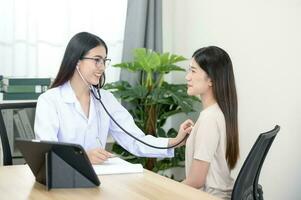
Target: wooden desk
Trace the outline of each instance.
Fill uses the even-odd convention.
[[[85,199],[90,200],[105,200],[109,199],[116,200],[149,200],[164,200],[168,199],[175,200],[193,199],[210,200],[216,200],[217,198],[198,190],[146,170],[142,173],[138,174],[108,175],[99,176],[101,183],[100,187],[84,189],[54,189],[47,191],[45,186],[39,183],[35,182],[35,178],[27,165],[17,165],[13,166],[8,166],[0,167],[0,200],[19,200],[23,199],[44,200],[50,200],[54,199],[65,200],[81,200]]]

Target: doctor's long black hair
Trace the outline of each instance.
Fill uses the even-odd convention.
[[[98,46],[101,46],[105,48],[107,55],[108,51],[108,50],[107,46],[103,40],[97,36],[87,32],[80,32],[73,36],[69,42],[66,48],[62,62],[58,73],[51,87],[52,88],[57,87],[63,84],[69,80],[70,80],[74,73],[78,62],[80,60],[92,49]],[[99,81],[99,87],[102,88],[105,82],[105,74],[104,72]]]

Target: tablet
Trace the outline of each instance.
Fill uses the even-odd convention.
[[[80,145],[76,144],[49,141],[31,140],[20,139],[18,138],[15,143],[22,154],[26,162],[29,166],[35,177],[37,182],[47,185],[46,182],[47,175],[46,170],[47,166],[46,161],[46,155],[48,152],[52,152],[61,160],[68,165],[75,169],[77,173],[84,177],[96,186],[100,186],[100,182],[88,158],[84,149]],[[69,177],[66,174],[66,177],[61,177],[63,180]],[[55,170],[60,168],[60,166],[57,168],[53,170]]]

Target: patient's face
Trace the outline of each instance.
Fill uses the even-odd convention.
[[[211,80],[208,76],[206,72],[200,67],[194,59],[192,57],[188,72],[186,76],[188,90],[187,88],[187,94],[193,96],[201,96],[212,90],[212,84]]]

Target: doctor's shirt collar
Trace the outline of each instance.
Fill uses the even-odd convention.
[[[62,85],[61,88],[61,95],[64,102],[69,103],[75,103],[76,101],[76,97],[70,83],[70,81],[68,81]]]

